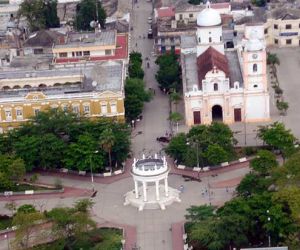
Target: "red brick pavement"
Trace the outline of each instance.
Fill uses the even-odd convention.
[[[175,250],[180,250],[184,249],[183,237],[184,229],[184,222],[179,222],[177,223],[173,223],[171,227],[172,229],[172,249]]]
[[[211,188],[219,188],[234,187],[238,185],[243,178],[242,176],[234,178],[233,178],[229,180],[220,181],[216,182],[212,182],[210,185]]]

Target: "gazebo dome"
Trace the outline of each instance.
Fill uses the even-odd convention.
[[[221,17],[218,11],[214,10],[215,9],[210,8],[210,4],[208,1],[206,8],[198,14],[197,19],[197,24],[198,26],[207,27],[212,26],[216,26],[221,24]]]
[[[263,49],[264,47],[263,43],[259,40],[256,32],[254,30],[250,35],[250,37],[248,41],[246,43],[245,47],[247,51],[259,51]]]

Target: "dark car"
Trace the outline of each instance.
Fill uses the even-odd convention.
[[[161,136],[163,137],[158,137],[155,139],[159,142],[168,143],[170,142],[170,139],[167,137]]]

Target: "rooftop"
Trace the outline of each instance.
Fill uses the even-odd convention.
[[[113,45],[115,44],[116,37],[116,33],[113,29],[108,31],[103,31],[95,33],[96,32],[83,32],[69,33],[65,43],[60,43],[55,45],[54,48],[75,47],[86,47],[94,45],[98,46]]]
[[[161,158],[149,158],[145,159],[142,159],[138,160],[134,159],[134,161],[132,169],[132,174],[139,176],[149,176],[149,177],[153,176],[157,176],[165,173],[169,171],[169,169],[165,158],[159,159]]]
[[[225,55],[224,55],[212,47],[209,47],[208,49],[197,58],[198,72],[198,77],[200,85],[202,81],[207,73],[208,72],[214,69],[214,67],[222,71],[226,74],[227,77],[229,77],[229,72],[228,61]]]
[[[72,84],[59,87],[29,88],[31,89],[20,89],[0,90],[0,97],[11,97],[16,96],[23,97],[27,95],[27,93],[34,91],[41,91],[47,95],[88,92],[95,91],[101,92],[106,91],[123,91],[123,61],[106,61],[104,62],[100,62],[96,64],[86,66],[82,65],[75,67],[61,68],[57,68],[50,70],[37,70],[31,71],[25,70],[0,72],[0,84],[2,79],[22,79],[26,78],[31,79],[45,77],[55,77],[76,76],[74,75],[82,76],[83,80],[81,84]]]
[[[184,91],[187,92],[192,91],[194,86],[198,86],[198,82],[197,65],[197,57],[196,53],[192,53],[188,54],[181,54],[182,60],[182,69],[184,73],[183,74],[184,79],[183,80],[185,87]]]
[[[40,47],[52,47],[57,41],[60,37],[64,38],[63,34],[60,34],[59,32],[47,30],[41,30],[31,34],[28,39],[24,42],[23,46],[26,47],[35,47],[39,46]]]
[[[268,17],[273,18],[279,20],[277,19],[284,20],[295,20],[300,19],[300,9],[293,9],[279,8],[272,11],[268,14]]]
[[[242,74],[238,57],[237,52],[238,51],[226,51],[225,54],[227,59],[230,63],[228,64],[229,68],[230,82],[230,87],[233,87],[234,82],[239,82],[239,87],[242,87],[243,83],[243,81]]]

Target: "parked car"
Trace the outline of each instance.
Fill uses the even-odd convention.
[[[152,24],[152,17],[148,17],[148,23],[151,24]]]
[[[162,137],[158,137],[155,139],[159,142],[168,143],[170,142],[170,139],[167,137],[161,136]]]
[[[153,33],[152,29],[149,29],[148,32],[148,39],[152,39],[153,37]]]

